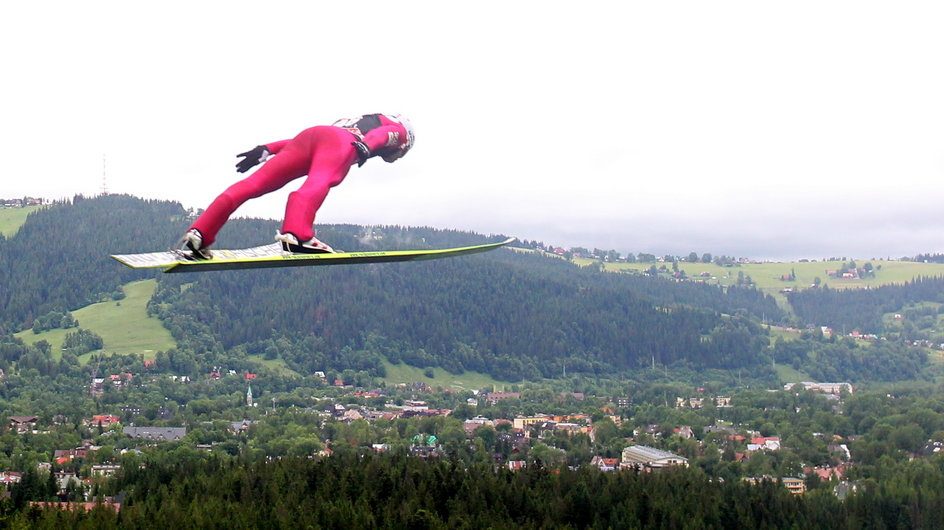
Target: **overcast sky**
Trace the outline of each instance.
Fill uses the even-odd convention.
[[[142,3],[122,1],[6,3],[0,23],[4,75],[0,91],[1,197],[95,195],[101,191],[104,171],[109,192],[180,201],[187,207],[202,208],[237,178],[235,154],[341,117],[373,112],[400,112],[410,117],[418,134],[414,151],[393,165],[374,158],[330,193],[317,222],[416,225],[504,234],[556,244],[663,254],[711,253],[759,258],[892,257],[944,251],[944,60],[944,2],[810,1],[537,2],[525,1],[201,2],[190,0]],[[271,196],[246,203],[235,215],[281,219],[286,196],[300,181]]]

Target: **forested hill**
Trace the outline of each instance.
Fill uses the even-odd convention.
[[[116,266],[109,254],[121,250],[136,252],[164,248],[178,235],[185,224],[186,213],[179,204],[160,201],[147,201],[121,195],[110,195],[92,199],[76,198],[31,213],[14,237],[0,241],[0,330],[14,330],[31,326],[32,320],[53,310],[67,309],[73,310],[111,295],[123,284],[150,274]]]
[[[308,373],[326,368],[382,371],[382,357],[419,366],[442,366],[454,372],[471,369],[487,372],[506,380],[579,371],[602,373],[630,369],[653,362],[688,362],[705,368],[756,365],[769,362],[757,354],[767,339],[748,316],[776,316],[779,311],[771,298],[752,290],[732,289],[607,273],[534,253],[504,249],[480,255],[431,262],[170,275],[124,268],[107,257],[110,253],[143,252],[167,247],[187,226],[187,214],[179,204],[111,195],[59,204],[32,214],[14,238],[0,241],[0,323],[8,332],[31,326],[32,320],[53,310],[77,308],[116,293],[123,283],[145,277],[158,277],[160,285],[151,306],[180,342],[179,356],[191,356],[197,363],[210,365],[221,358],[253,352],[282,358],[293,368]],[[481,235],[427,228],[324,226],[318,233],[335,247],[347,250],[450,247],[493,240]],[[278,224],[272,220],[233,220],[220,235],[219,246],[242,247],[270,241]]]
[[[856,330],[865,333],[883,334],[887,331],[882,315],[895,312],[902,312],[906,306],[923,302],[944,303],[944,277],[919,277],[899,285],[887,285],[870,289],[837,290],[826,287],[818,289],[809,289],[789,294],[788,299],[797,316],[804,322],[828,325],[839,329]],[[925,311],[936,316],[939,312],[936,306]]]

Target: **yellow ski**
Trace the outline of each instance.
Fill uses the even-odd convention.
[[[212,258],[207,260],[194,259],[188,251],[170,251],[150,253],[111,255],[111,257],[127,266],[138,269],[149,268],[163,268],[165,273],[196,272],[223,270],[332,265],[416,261],[446,258],[490,251],[513,242],[515,237],[500,242],[464,247],[428,250],[374,251],[309,254],[284,252],[280,243],[245,249],[231,250],[212,250]]]

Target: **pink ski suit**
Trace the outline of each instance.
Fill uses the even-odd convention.
[[[358,152],[353,143],[359,141],[366,145],[372,156],[378,155],[390,163],[401,157],[412,147],[412,128],[408,128],[394,115],[372,114],[346,120],[341,120],[330,126],[316,126],[303,130],[294,139],[278,141],[264,145],[265,149],[274,156],[248,177],[232,185],[216,198],[191,227],[200,231],[205,248],[214,242],[218,232],[236,209],[246,201],[280,189],[291,181],[307,175],[307,179],[299,189],[289,194],[281,232],[294,234],[301,242],[314,237],[313,224],[315,216],[331,188],[341,183],[352,165],[359,162]]]

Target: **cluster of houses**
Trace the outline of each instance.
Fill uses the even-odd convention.
[[[794,494],[802,494],[806,492],[806,484],[803,479],[795,477],[784,477],[779,480],[780,481],[787,490]],[[765,475],[760,477],[745,477],[743,480],[752,484],[757,484],[766,481],[775,482],[779,481],[777,479],[769,475]]]
[[[587,414],[570,414],[566,415],[536,414],[505,419],[471,418],[464,421],[463,428],[469,439],[475,438],[477,429],[486,426],[493,428],[501,445],[510,449],[510,456],[496,455],[496,461],[512,470],[527,466],[526,461],[515,459],[515,454],[525,454],[536,440],[545,440],[551,447],[557,438],[583,434],[595,441],[594,423]],[[696,438],[696,432],[689,426],[677,426],[667,431],[665,426],[649,425],[635,430],[619,457],[594,456],[590,464],[602,470],[632,469],[648,473],[671,467],[689,465],[688,458],[646,444],[665,436],[676,436],[686,439]],[[364,406],[344,405],[333,401],[325,408],[311,411],[328,420],[347,422],[418,417],[449,416],[453,410],[430,408],[427,402],[420,399],[406,399],[398,404],[388,403],[380,410]],[[121,426],[120,417],[113,414],[98,414],[82,421],[88,428],[121,433],[139,441],[142,446],[182,440],[188,432],[184,427]],[[715,425],[704,428],[703,433],[733,444],[736,448],[735,461],[747,460],[755,452],[774,452],[782,450],[780,438],[750,431],[740,432],[729,426]],[[79,479],[71,470],[73,462],[86,462],[97,448],[87,441],[80,447],[57,450],[53,456],[53,463],[62,475],[55,475],[65,489],[71,480],[88,481],[116,473],[118,465],[105,463],[94,465],[89,476]],[[732,407],[730,396],[706,396],[702,388],[696,397],[676,397],[676,407],[696,409],[712,405],[719,408]],[[848,448],[837,441],[829,449],[839,453],[840,466],[804,469],[807,475],[814,474],[826,479],[843,478],[849,458]],[[800,385],[806,389],[834,396],[851,393],[853,389],[849,383],[825,383],[802,382],[785,385],[785,390]],[[421,440],[413,440],[409,447],[410,453],[425,458],[441,456],[440,442],[433,436],[423,434]],[[481,391],[468,400],[469,405],[475,406],[481,401],[491,404],[522,398],[518,392],[489,392]],[[10,416],[8,428],[18,433],[37,432],[37,416]],[[119,389],[131,380],[130,373],[101,378],[101,385],[114,385]],[[232,422],[231,431],[235,434],[246,433],[255,421]],[[354,390],[352,396],[374,398],[385,397],[382,391]],[[605,417],[619,427],[623,419],[609,408],[604,407]],[[246,377],[247,389],[246,406],[254,406],[251,385],[254,374]],[[141,414],[140,407],[125,406],[118,408],[124,417]],[[18,481],[18,473],[8,472],[0,475],[0,482],[10,484]],[[632,403],[629,397],[612,398],[617,407],[626,408]],[[803,488],[791,480],[783,480],[784,485],[793,492],[802,492]],[[585,399],[580,393],[563,393],[561,399]],[[387,444],[373,444],[372,449],[378,453],[389,449]],[[219,377],[236,374],[217,369]],[[331,455],[328,447],[320,454]]]
[[[65,498],[70,489],[81,493],[87,502],[33,503],[68,509],[90,509],[96,505],[90,495],[96,482],[115,475],[121,468],[120,464],[113,462],[91,463],[80,476],[79,470],[100,447],[95,445],[87,439],[78,447],[54,450],[51,462],[41,462],[36,467],[41,471],[51,474],[59,488],[60,497]],[[122,429],[123,433],[146,444],[179,440],[187,434],[186,427],[141,427],[127,426]],[[7,428],[19,434],[44,432],[37,430],[38,416],[10,416]],[[83,419],[82,423],[87,427],[105,429],[121,424],[117,415],[103,414]],[[9,488],[23,480],[23,473],[14,471],[0,471],[0,495],[9,495]],[[104,499],[105,504],[114,509],[120,509],[120,504],[110,499]]]
[[[118,463],[99,463],[89,465],[86,476],[80,476],[77,467],[89,459],[90,455],[102,448],[93,444],[91,440],[83,440],[79,447],[53,450],[51,462],[42,462],[37,465],[38,470],[52,474],[61,494],[65,494],[71,488],[88,493],[96,481],[115,475],[121,469]],[[18,434],[41,433],[37,429],[38,416],[9,416],[8,428]],[[89,427],[109,427],[119,423],[119,417],[112,415],[95,415],[90,418],[83,419],[83,424]],[[24,473],[13,471],[0,471],[0,484],[7,493],[11,486],[20,482]]]
[[[860,279],[859,269],[855,268],[847,268],[849,269],[838,270],[834,270],[830,269],[825,271],[825,274],[827,277],[840,279],[850,279],[855,280]]]
[[[689,397],[685,398],[681,397],[676,397],[676,408],[683,408],[700,409],[705,406],[706,400],[714,402],[715,407],[720,408],[727,408],[731,407],[731,398],[728,396],[718,396],[713,398],[699,397]]]
[[[505,441],[513,447],[514,453],[529,445],[532,438],[542,439],[552,435],[581,433],[588,434],[593,440],[594,434],[593,426],[588,416],[577,413],[577,415],[541,415],[493,420],[481,417],[476,417],[465,421],[463,427],[467,435],[471,437],[479,427],[488,426],[494,427],[498,431],[499,441]],[[609,458],[601,456],[594,456],[589,464],[604,471],[622,469],[632,469],[648,472],[674,466],[688,467],[688,459],[666,451],[642,445],[632,445],[623,450],[620,458]],[[526,467],[526,460],[509,460],[504,464],[508,469],[517,470]],[[609,416],[617,425],[621,419],[617,416]]]
[[[132,382],[133,376],[131,373],[109,374],[107,377],[93,377],[90,386],[90,394],[94,397],[101,397],[104,393],[104,388],[106,384],[110,384],[116,389],[120,389]]]
[[[784,390],[791,390],[797,385],[802,386],[804,390],[811,391],[833,396],[841,396],[843,392],[851,395],[855,389],[850,383],[844,382],[833,383],[803,382],[798,383],[788,383],[784,385]]]
[[[512,448],[512,453],[522,452],[535,439],[539,440],[558,435],[587,434],[593,441],[595,433],[589,416],[581,414],[567,415],[539,415],[492,420],[481,416],[468,419],[463,424],[464,431],[471,439],[479,427],[490,426],[497,431],[499,440]],[[644,472],[651,472],[675,466],[688,467],[688,458],[663,450],[638,443],[624,448],[620,458],[593,457],[590,464],[602,470],[632,469]],[[743,449],[735,453],[735,461],[746,461],[754,452],[776,452],[782,449],[780,437],[764,436],[752,431],[742,434],[730,426],[716,425],[704,427],[704,433],[717,435]],[[451,411],[444,409],[429,409],[425,402],[407,400],[398,412],[362,410],[335,405],[330,413],[339,421],[370,420],[378,418],[410,417],[417,414],[428,415],[448,415]],[[815,474],[826,481],[834,478],[843,479],[851,459],[848,447],[837,441],[828,446],[842,463],[837,466],[804,467],[805,475]],[[650,425],[634,430],[634,439],[647,435],[658,440],[663,434],[659,425]],[[781,478],[784,486],[793,493],[805,493],[805,486],[802,478]],[[687,439],[695,438],[693,428],[683,425],[672,430],[672,435]],[[842,384],[827,384],[814,390],[826,392],[839,392],[847,390]],[[509,460],[503,464],[511,470],[526,468],[526,460]],[[619,426],[622,418],[611,414],[609,419]],[[730,398],[720,396],[722,406],[730,406]],[[379,445],[373,449],[381,453],[387,446]],[[760,481],[771,477],[757,477],[749,480]],[[686,399],[682,406],[693,406]],[[435,455],[434,450],[423,455]]]
[[[44,203],[42,198],[24,197],[26,198],[6,199],[0,199],[0,207],[9,208],[18,208],[28,206],[42,205]]]
[[[845,336],[852,339],[870,342],[876,342],[886,340],[886,337],[873,333],[864,333],[858,330],[854,330],[847,333]],[[939,350],[944,350],[944,343],[934,341],[925,339],[918,339],[916,340],[905,340],[904,343],[910,346]],[[827,326],[820,326],[819,329],[825,338],[834,335],[834,330]],[[801,333],[801,330],[793,328],[781,328],[787,332],[797,334]],[[902,320],[903,317],[900,313],[893,316],[895,320]],[[780,292],[787,292],[786,288]]]

